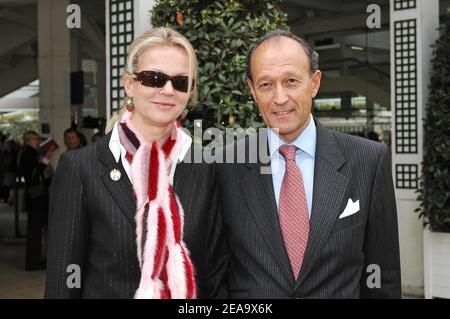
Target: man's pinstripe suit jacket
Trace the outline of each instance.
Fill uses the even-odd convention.
[[[261,174],[261,168],[268,162],[268,158],[251,163],[248,153],[244,164],[216,164],[216,169],[223,209],[223,219],[228,239],[229,261],[227,276],[228,296],[232,298],[401,298],[401,290],[398,232],[396,204],[391,173],[390,151],[385,144],[327,130],[316,119],[317,137],[310,232],[303,264],[297,280],[293,276],[281,233],[271,174]],[[350,198],[354,202],[359,200],[360,208],[358,213],[339,219]],[[242,147],[248,152],[250,138],[240,140],[234,146]],[[267,132],[258,136],[267,140]],[[234,157],[239,152],[235,148]],[[224,152],[230,152],[230,146]]]

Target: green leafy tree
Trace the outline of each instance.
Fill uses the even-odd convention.
[[[216,0],[212,1],[198,0],[158,0],[151,12],[151,21],[154,27],[163,26],[172,28],[178,31],[189,39],[196,51],[199,64],[199,95],[198,102],[192,108],[183,124],[192,130],[194,119],[203,119],[203,128],[214,127],[222,128],[229,127],[259,127],[263,124],[256,105],[252,100],[250,92],[247,86],[246,67],[246,57],[250,45],[256,42],[258,38],[268,31],[279,28],[287,29],[287,15],[278,8],[279,0],[267,0],[263,1],[249,0]]]
[[[429,224],[433,231],[450,232],[450,12],[443,19],[443,26],[440,31],[440,37],[434,45],[434,54],[432,62],[432,67],[429,99],[427,104],[426,117],[424,124],[424,157],[422,169],[422,179],[418,197],[421,207],[416,210],[424,220],[424,224]]]

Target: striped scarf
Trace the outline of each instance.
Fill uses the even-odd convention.
[[[136,221],[136,228],[137,254],[141,272],[140,284],[134,298],[139,299],[191,299],[196,298],[196,288],[194,270],[188,251],[183,241],[183,232],[184,214],[182,206],[170,183],[169,178],[172,151],[176,150],[180,143],[178,128],[173,131],[172,136],[163,143],[154,142],[150,143],[143,139],[134,128],[130,120],[130,112],[125,112],[118,126],[120,142],[126,148],[126,159],[131,163],[131,175],[134,196],[137,204]]]

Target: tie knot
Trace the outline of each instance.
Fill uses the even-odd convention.
[[[285,145],[280,146],[279,150],[280,154],[284,157],[286,161],[295,161],[295,155],[298,148],[296,147],[297,146],[284,144]]]

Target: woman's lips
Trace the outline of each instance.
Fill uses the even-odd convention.
[[[163,102],[155,101],[152,103],[155,104],[159,109],[166,110],[170,109],[174,107],[176,106],[174,105],[176,104]]]

